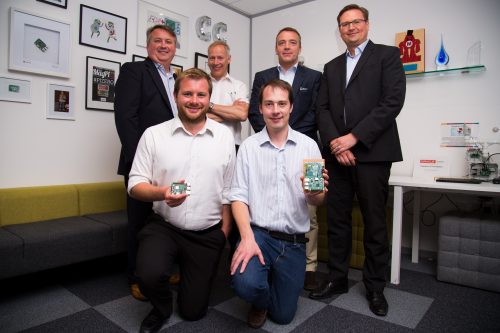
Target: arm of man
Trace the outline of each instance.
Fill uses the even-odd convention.
[[[253,232],[250,225],[250,215],[248,206],[243,202],[237,201],[233,201],[231,205],[233,215],[237,225],[241,238],[241,240],[233,256],[230,269],[231,275],[235,275],[237,268],[241,265],[239,273],[244,272],[248,263],[253,256],[257,256],[261,264],[266,265],[261,251],[255,240]]]
[[[141,82],[140,75],[129,63],[125,63],[122,67],[115,88],[115,98],[114,109],[115,123],[129,169],[133,161],[138,142],[140,138],[139,119],[138,113],[139,111],[141,88]]]
[[[223,121],[245,121],[248,117],[249,104],[247,102],[240,100],[235,100],[232,105],[227,105],[215,104],[211,111],[209,111],[208,116],[212,119],[220,122]],[[214,115],[217,117],[212,117]]]
[[[333,90],[334,82],[329,82],[334,80],[335,71],[331,62],[325,65],[323,73],[321,77],[320,85],[316,101],[316,112],[317,122],[321,140],[324,147],[328,147],[332,139],[339,137],[339,133],[333,119],[333,110],[331,110],[330,91],[332,88]]]
[[[260,73],[256,73],[253,84],[252,89],[250,102],[248,114],[248,118],[250,123],[252,127],[255,132],[260,132],[264,128],[265,124],[261,112],[260,114],[259,104],[260,106],[259,97],[260,90],[264,83],[264,79]]]
[[[186,200],[187,194],[171,194],[170,190],[170,186],[157,186],[147,183],[143,182],[134,186],[130,191],[130,195],[134,198],[142,201],[149,202],[160,201],[165,200],[169,207],[176,207],[182,204]]]

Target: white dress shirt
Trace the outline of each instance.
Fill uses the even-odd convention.
[[[168,222],[181,229],[190,230],[202,230],[219,223],[222,218],[222,205],[230,203],[228,197],[235,164],[235,150],[233,137],[230,131],[224,126],[212,120],[207,118],[205,126],[199,133],[193,135],[186,130],[179,117],[149,128],[144,133],[139,142],[129,177],[128,191],[138,184],[143,182],[152,184],[156,186],[167,186],[182,179],[191,184],[191,193],[180,206],[172,208],[167,205],[165,201],[154,201],[153,206],[154,212],[161,216]]]

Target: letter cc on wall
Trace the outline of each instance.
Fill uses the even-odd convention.
[[[227,33],[227,26],[224,22],[219,22],[214,25],[210,33],[211,22],[211,18],[207,16],[200,16],[196,21],[196,25],[195,27],[197,35],[200,40],[206,41],[210,41],[213,35],[213,41],[221,40],[227,42],[227,37],[226,39],[225,33]]]

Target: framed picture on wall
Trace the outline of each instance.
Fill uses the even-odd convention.
[[[132,61],[135,62],[139,61],[143,61],[147,58],[146,57],[134,54],[133,53]]]
[[[86,77],[86,98],[85,105],[86,109],[110,111],[114,111],[115,84],[119,74],[121,63],[87,56]]]
[[[137,36],[137,45],[146,47],[146,32],[148,28],[154,25],[160,24],[169,26],[176,34],[176,56],[187,58],[188,54],[189,22],[188,17],[179,14],[166,9],[141,0],[138,0],[138,13]]]
[[[208,73],[210,73],[210,71],[208,65],[208,56],[201,53],[195,52],[195,68],[201,69]]]
[[[80,19],[79,44],[110,51],[124,54],[126,53],[127,39],[127,18],[108,12],[84,5],[80,5]]]
[[[36,1],[43,2],[49,4],[66,9],[67,7],[67,0],[38,0]]]
[[[178,75],[183,71],[183,66],[174,64],[171,64],[171,66],[175,74]]]
[[[50,119],[54,119],[75,120],[75,87],[66,85],[52,84],[49,83],[47,87],[47,110],[46,117]]]
[[[0,100],[7,101],[26,103],[31,103],[31,81],[13,78],[5,77],[0,77]]]
[[[9,54],[9,69],[60,77],[70,77],[70,26],[69,24],[11,7],[10,12],[10,31]]]

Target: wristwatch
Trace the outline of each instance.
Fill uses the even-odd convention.
[[[209,111],[212,112],[214,107],[214,103],[212,102],[210,102],[209,105]]]

